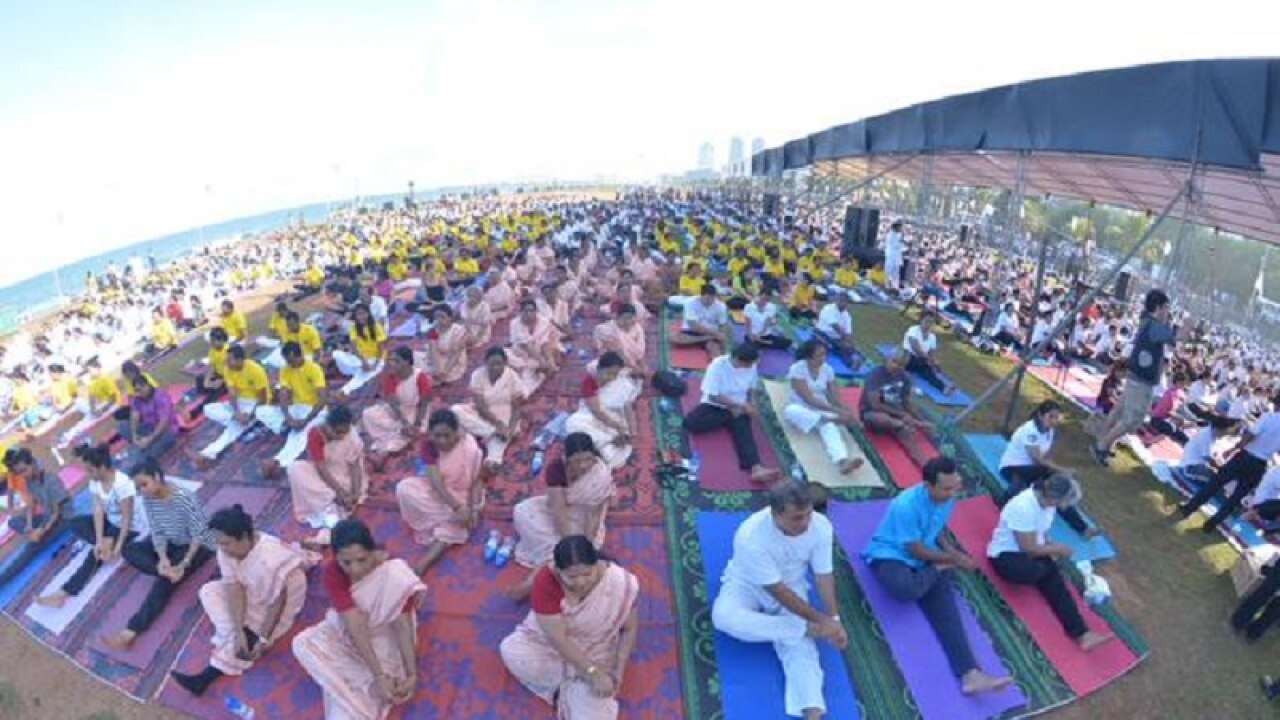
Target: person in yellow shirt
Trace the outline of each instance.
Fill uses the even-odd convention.
[[[79,414],[80,420],[60,436],[58,446],[64,448],[77,443],[83,434],[122,404],[122,396],[116,383],[103,372],[100,361],[95,357],[86,362],[89,378],[85,387],[85,393],[74,402],[74,413]]]
[[[848,289],[853,289],[859,284],[859,269],[857,261],[853,260],[849,260],[838,267],[835,272],[833,280],[835,284],[841,288]]]
[[[408,274],[408,265],[397,256],[390,261],[387,265],[387,271],[388,277],[395,282],[400,282],[407,278]]]
[[[246,317],[235,309],[234,303],[229,299],[225,299],[220,303],[221,315],[218,322],[219,326],[225,329],[231,342],[237,343],[245,341],[248,325]]]
[[[728,261],[727,266],[730,277],[736,277],[742,275],[745,271],[751,265],[751,261],[747,255],[747,248],[744,246],[738,246],[735,250],[733,255]]]
[[[256,409],[269,401],[270,383],[266,370],[255,361],[248,359],[245,349],[239,345],[231,345],[227,352],[223,378],[231,396],[224,402],[209,403],[202,411],[207,419],[223,427],[223,432],[211,443],[191,458],[202,467],[206,467],[253,425]]]
[[[690,298],[695,298],[700,296],[704,285],[709,281],[702,271],[702,266],[696,262],[692,262],[687,265],[685,272],[679,277],[678,294]]]
[[[470,256],[464,252],[461,257],[454,262],[454,270],[458,278],[469,281],[475,278],[480,273],[480,266],[478,261],[475,256]]]
[[[281,348],[287,365],[279,373],[279,386],[276,405],[259,405],[255,417],[275,435],[287,434],[284,444],[275,456],[262,464],[263,477],[272,478],[278,476],[281,469],[298,458],[305,449],[307,434],[311,427],[323,422],[328,402],[327,380],[321,367],[307,357],[303,347],[297,341],[289,340]]]
[[[374,320],[368,306],[362,304],[356,306],[353,312],[353,323],[349,333],[349,338],[353,351],[335,350],[332,354],[333,360],[339,371],[351,380],[341,389],[344,395],[353,392],[374,377],[381,370],[387,336],[386,331],[379,323]]]
[[[268,336],[265,338],[260,338],[256,341],[263,347],[275,347],[279,345],[285,329],[285,317],[289,310],[288,304],[285,300],[280,300],[275,303],[274,310],[268,322]]]
[[[196,380],[195,386],[197,391],[202,397],[200,407],[218,400],[226,391],[227,387],[225,381],[226,361],[230,345],[228,333],[221,327],[215,327],[210,330],[209,337],[209,348],[206,360],[206,369]]]
[[[152,313],[152,322],[150,332],[150,342],[146,348],[147,354],[158,354],[166,352],[172,349],[177,345],[178,337],[176,328],[172,321],[166,316],[161,308],[155,308]]]
[[[789,305],[789,312],[792,318],[798,319],[817,320],[817,310],[814,306],[816,298],[816,293],[810,273],[802,272],[799,279],[792,289]]]
[[[282,338],[286,343],[293,342],[299,345],[305,358],[309,360],[315,359],[321,352],[323,348],[323,340],[319,331],[314,325],[303,323],[297,312],[289,311],[286,315],[286,322]],[[287,365],[287,355],[285,359]]]
[[[79,396],[79,384],[75,378],[67,373],[63,365],[55,363],[49,366],[50,382],[49,393],[51,404],[56,412],[65,412],[71,410]]]

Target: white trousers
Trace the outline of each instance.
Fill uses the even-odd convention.
[[[382,368],[381,360],[369,371],[364,370],[362,361],[357,355],[345,351],[337,350],[332,353],[333,359],[341,373],[351,379],[340,390],[345,394],[353,393],[379,374]]]
[[[826,708],[823,692],[824,677],[815,640],[806,636],[808,621],[778,606],[763,590],[732,579],[726,579],[712,607],[712,622],[716,629],[743,642],[771,642],[781,663],[785,680],[785,708],[788,716],[802,717],[806,709],[815,708],[825,712]]]
[[[305,449],[308,431],[324,421],[326,413],[322,411],[302,429],[289,431],[284,444],[273,459],[283,468],[298,458]],[[278,435],[287,432],[285,411],[275,405],[260,405],[255,412],[255,418],[273,433]],[[313,409],[311,405],[293,404],[288,407],[288,416],[295,420],[305,419]]]
[[[224,430],[212,443],[200,451],[203,456],[211,460],[216,458],[249,428],[249,424],[242,424],[236,421],[234,416],[237,409],[244,413],[254,413],[257,402],[251,399],[236,399],[234,409],[230,402],[212,403],[205,406],[203,412],[208,420],[223,426]]]
[[[816,429],[832,462],[838,464],[849,458],[849,451],[837,425],[838,417],[835,413],[817,410],[798,403],[788,403],[784,409],[784,420],[805,434],[811,433]]]

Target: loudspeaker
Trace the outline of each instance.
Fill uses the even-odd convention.
[[[763,200],[763,209],[766,216],[773,216],[777,214],[779,209],[779,195],[774,193],[765,193]]]
[[[865,222],[863,231],[861,237],[863,247],[868,248],[875,248],[877,245],[877,240],[880,223],[880,210],[877,208],[869,208],[864,210],[863,217]]]
[[[969,233],[969,226],[965,224],[960,225],[958,240],[961,245],[965,244],[967,242]]]
[[[849,260],[863,245],[862,239],[864,216],[863,209],[849,204],[846,209],[841,246],[841,260]]]
[[[1129,298],[1131,277],[1129,271],[1122,271],[1118,276],[1115,282],[1113,294],[1116,298],[1122,302],[1128,302]]]

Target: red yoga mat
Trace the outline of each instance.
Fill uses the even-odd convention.
[[[704,348],[697,346],[679,346],[669,342],[669,351],[670,365],[675,368],[691,370],[704,370],[709,364],[711,358]],[[668,324],[668,337],[679,332],[682,326],[681,321],[675,321]]]
[[[910,457],[903,446],[893,436],[881,433],[877,433],[867,429],[864,433],[886,466],[895,485],[903,490],[917,484],[922,480],[921,469]],[[837,391],[850,409],[859,407],[862,395],[862,387],[848,387]],[[917,442],[926,456],[931,457],[938,454],[938,450],[927,436],[917,431]]]
[[[996,574],[987,557],[987,547],[1000,514],[990,497],[980,496],[960,502],[953,513],[949,527],[965,550],[977,561],[980,569],[995,586],[1021,621],[1046,657],[1074,692],[1082,696],[1099,688],[1120,676],[1136,665],[1139,659],[1128,646],[1118,638],[1099,646],[1090,652],[1084,652],[1065,633],[1046,601],[1034,587],[1009,583]],[[1072,586],[1071,591],[1089,628],[1099,632],[1111,632],[1108,624],[1090,610]]]
[[[727,429],[701,434],[688,434],[691,449],[700,455],[701,465],[698,475],[698,482],[703,489],[721,492],[766,489],[764,485],[751,481],[748,471],[740,470],[730,433]],[[779,462],[773,447],[763,431],[758,418],[752,420],[752,429],[761,464],[770,468],[779,468]],[[689,378],[687,392],[681,402],[683,411],[686,415],[701,402],[700,379]]]

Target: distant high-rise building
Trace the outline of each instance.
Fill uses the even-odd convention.
[[[730,139],[729,152],[729,161],[731,168],[737,168],[741,166],[745,160],[744,156],[745,146],[742,138],[736,136]]]
[[[765,143],[763,138],[757,137],[752,140],[751,147],[751,155],[753,156],[761,152],[765,149]]]
[[[703,170],[713,170],[715,166],[715,151],[712,142],[705,142],[699,147],[698,162],[698,169]]]

